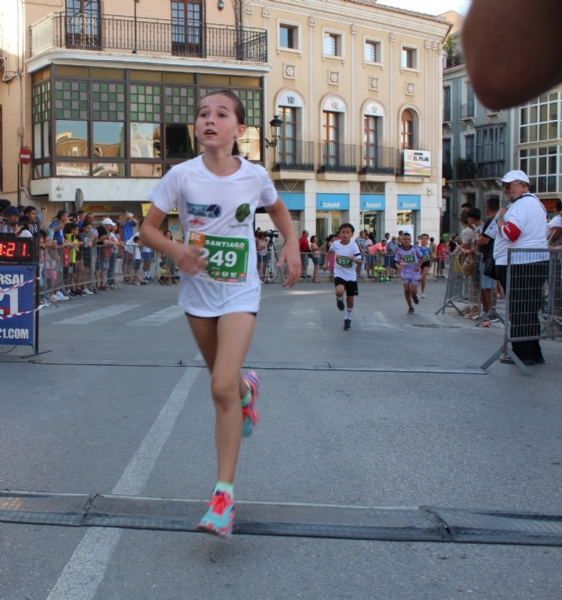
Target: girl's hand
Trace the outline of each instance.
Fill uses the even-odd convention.
[[[276,266],[280,268],[283,264],[287,263],[287,278],[282,285],[284,287],[292,287],[299,281],[302,271],[302,266],[298,242],[294,239],[294,243],[287,242],[282,249],[279,260]]]
[[[187,274],[192,275],[196,275],[204,269],[205,269],[208,261],[202,258],[203,250],[191,244],[177,244],[172,257],[178,269]]]

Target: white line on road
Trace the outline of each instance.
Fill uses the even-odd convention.
[[[184,312],[178,305],[174,305],[128,323],[128,325],[137,326],[160,326],[184,314]]]
[[[68,325],[73,324],[83,325],[102,320],[118,315],[129,310],[131,310],[140,306],[139,304],[119,304],[115,305],[111,305],[105,308],[96,310],[82,315],[56,322],[54,324]]]
[[[315,309],[291,309],[285,320],[285,329],[321,329],[320,317],[320,313]]]
[[[93,598],[102,580],[112,555],[121,537],[122,530],[115,528],[91,528],[76,549],[46,600],[88,600]],[[137,496],[143,489],[161,451],[185,403],[190,390],[201,368],[189,368],[180,380],[113,490],[111,494]]]

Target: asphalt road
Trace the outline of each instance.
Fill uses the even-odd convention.
[[[260,370],[265,386],[259,402],[261,422],[253,437],[243,443],[236,484],[236,499],[265,502],[397,507],[428,505],[452,508],[525,511],[560,514],[562,510],[562,409],[559,380],[560,340],[543,343],[546,364],[532,367],[535,378],[526,378],[513,366],[493,363],[487,375],[436,373],[432,370],[477,367],[501,346],[502,327],[477,328],[451,311],[434,316],[443,302],[444,284],[431,283],[414,316],[407,316],[400,284],[361,284],[351,331],[344,333],[330,285],[300,285],[290,292],[277,285],[264,286],[262,305],[248,361],[269,363],[276,368]],[[215,458],[208,372],[192,363],[198,352],[180,310],[175,307],[175,287],[129,287],[42,310],[40,350],[50,350],[34,364],[6,361],[17,352],[0,356],[0,488],[4,490],[97,493],[166,498],[208,499],[215,481]],[[559,599],[562,595],[562,548],[501,545],[412,543],[234,535],[229,542],[202,534],[107,528],[79,528],[1,523],[0,528],[0,596],[2,600],[46,599],[369,598],[460,598]],[[299,370],[294,365],[338,365],[341,371]],[[353,371],[349,368],[375,366],[380,372]]]

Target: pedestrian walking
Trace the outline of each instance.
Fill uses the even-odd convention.
[[[192,332],[211,374],[211,393],[216,413],[215,433],[218,464],[218,476],[208,510],[197,526],[200,530],[227,537],[231,534],[235,512],[233,484],[242,436],[251,433],[258,419],[255,403],[261,389],[261,380],[255,372],[241,372],[251,340],[259,307],[261,286],[257,268],[257,254],[252,224],[256,209],[264,206],[285,241],[278,265],[287,264],[287,278],[283,285],[293,287],[301,274],[299,248],[289,212],[279,197],[264,168],[239,157],[237,140],[246,132],[244,105],[232,91],[218,90],[202,98],[195,124],[195,133],[205,153],[176,166],[150,191],[149,198],[153,202],[141,229],[142,241],[156,251],[169,255],[182,273],[179,298],[179,304],[186,314]],[[178,208],[187,244],[173,243],[158,230],[166,216],[174,207]]]
[[[348,223],[341,225],[338,233],[339,239],[334,240],[329,251],[329,258],[332,254],[335,258],[334,280],[336,300],[337,306],[340,311],[346,310],[343,330],[351,330],[351,320],[354,303],[354,297],[358,295],[357,273],[355,265],[362,264],[362,254],[356,242],[351,239],[354,233],[354,226]],[[343,297],[345,293],[346,297],[346,304],[344,305]]]
[[[419,248],[411,245],[411,235],[407,232],[402,233],[402,247],[396,252],[395,257],[397,268],[399,269],[403,284],[404,294],[408,307],[407,314],[414,314],[415,311],[412,305],[412,302],[417,305],[419,301],[417,294],[417,290],[420,279],[420,272],[423,256]]]

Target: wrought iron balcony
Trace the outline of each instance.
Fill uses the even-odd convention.
[[[267,31],[262,29],[224,25],[211,25],[190,22],[177,23],[170,20],[139,18],[111,15],[96,17],[59,12],[51,14],[31,26],[31,56],[35,56],[54,48],[61,48],[102,51],[107,50],[126,50],[142,53],[164,53],[180,56],[202,58],[218,58],[252,62],[267,62]]]
[[[375,145],[364,145],[362,148],[363,159],[359,174],[395,175],[397,170],[397,152],[395,148],[391,148]]]
[[[460,120],[464,120],[476,117],[475,116],[475,102],[473,101],[460,106]]]
[[[451,122],[451,106],[449,105],[447,106],[445,106],[443,110],[443,122],[446,123]]]
[[[319,144],[319,148],[320,164],[318,170],[319,173],[328,172],[357,172],[358,165],[357,156],[357,147],[353,145],[342,144],[338,142],[325,142]]]
[[[293,171],[314,171],[315,167],[314,162],[314,143],[294,140],[289,138],[279,138],[278,144],[275,148],[275,159],[272,171],[288,170]]]

